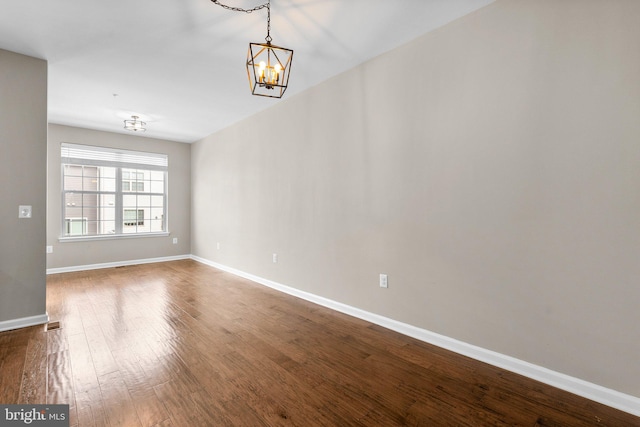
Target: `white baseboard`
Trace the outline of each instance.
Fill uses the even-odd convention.
[[[129,260],[113,262],[83,265],[46,269],[46,275],[53,274],[91,270],[109,268],[134,265],[143,264],[162,262],[173,261],[187,259],[191,259],[191,255],[180,255],[176,256],[162,257],[133,260]]]
[[[583,397],[629,413],[640,417],[640,398],[617,391],[511,357],[401,322],[297,289],[192,255],[192,259],[199,262],[250,280],[277,290],[369,322],[454,352],[530,378]]]
[[[49,317],[47,313],[39,315],[26,317],[4,321],[0,321],[0,332],[16,329],[37,325],[49,323]]]

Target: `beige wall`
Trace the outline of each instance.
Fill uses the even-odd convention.
[[[273,108],[196,143],[192,148],[192,254],[206,259],[629,394],[640,397],[640,285],[640,25],[640,1],[515,1],[499,0],[493,4],[281,103]],[[378,273],[389,274],[389,289],[378,288]],[[278,264],[272,263],[272,253],[278,253]]]
[[[53,246],[54,252],[47,255],[47,268],[62,268],[163,257],[190,255],[190,160],[191,145],[177,142],[50,124],[48,143],[48,182],[47,245]],[[167,154],[169,158],[168,187],[168,236],[67,242],[58,242],[61,235],[61,183],[60,146],[62,142],[118,148]],[[178,244],[171,243],[174,237],[178,237]]]
[[[6,51],[0,49],[0,225],[2,232],[0,240],[0,322],[9,321],[35,316],[44,316],[46,311],[45,262],[46,161],[47,119],[47,65],[46,61]],[[31,205],[33,209],[32,219],[18,219],[18,205]]]

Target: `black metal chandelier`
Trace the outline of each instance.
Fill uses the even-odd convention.
[[[250,43],[247,58],[246,65],[247,73],[251,91],[253,95],[275,98],[281,98],[286,90],[288,86],[293,50],[277,46],[271,44],[272,39],[270,35],[270,0],[265,3],[250,9],[244,9],[225,5],[216,0],[210,0],[215,4],[229,10],[250,13],[265,8],[267,9],[267,35],[265,38],[265,43]]]

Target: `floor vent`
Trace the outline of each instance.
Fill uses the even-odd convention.
[[[46,331],[60,329],[60,322],[58,321],[54,321],[56,322],[49,322],[46,326]]]

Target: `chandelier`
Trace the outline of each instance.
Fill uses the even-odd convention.
[[[250,43],[246,63],[247,73],[251,91],[253,95],[275,98],[281,98],[286,90],[288,86],[289,77],[293,53],[293,50],[273,45],[270,33],[270,0],[265,3],[250,9],[246,9],[228,6],[221,3],[217,0],[210,0],[214,3],[228,10],[250,13],[265,8],[267,9],[267,35],[265,38],[265,43]]]
[[[146,127],[146,123],[137,119],[139,119],[139,116],[137,116],[133,115],[131,120],[124,120],[124,129],[135,132],[145,132],[146,130],[145,125]]]

